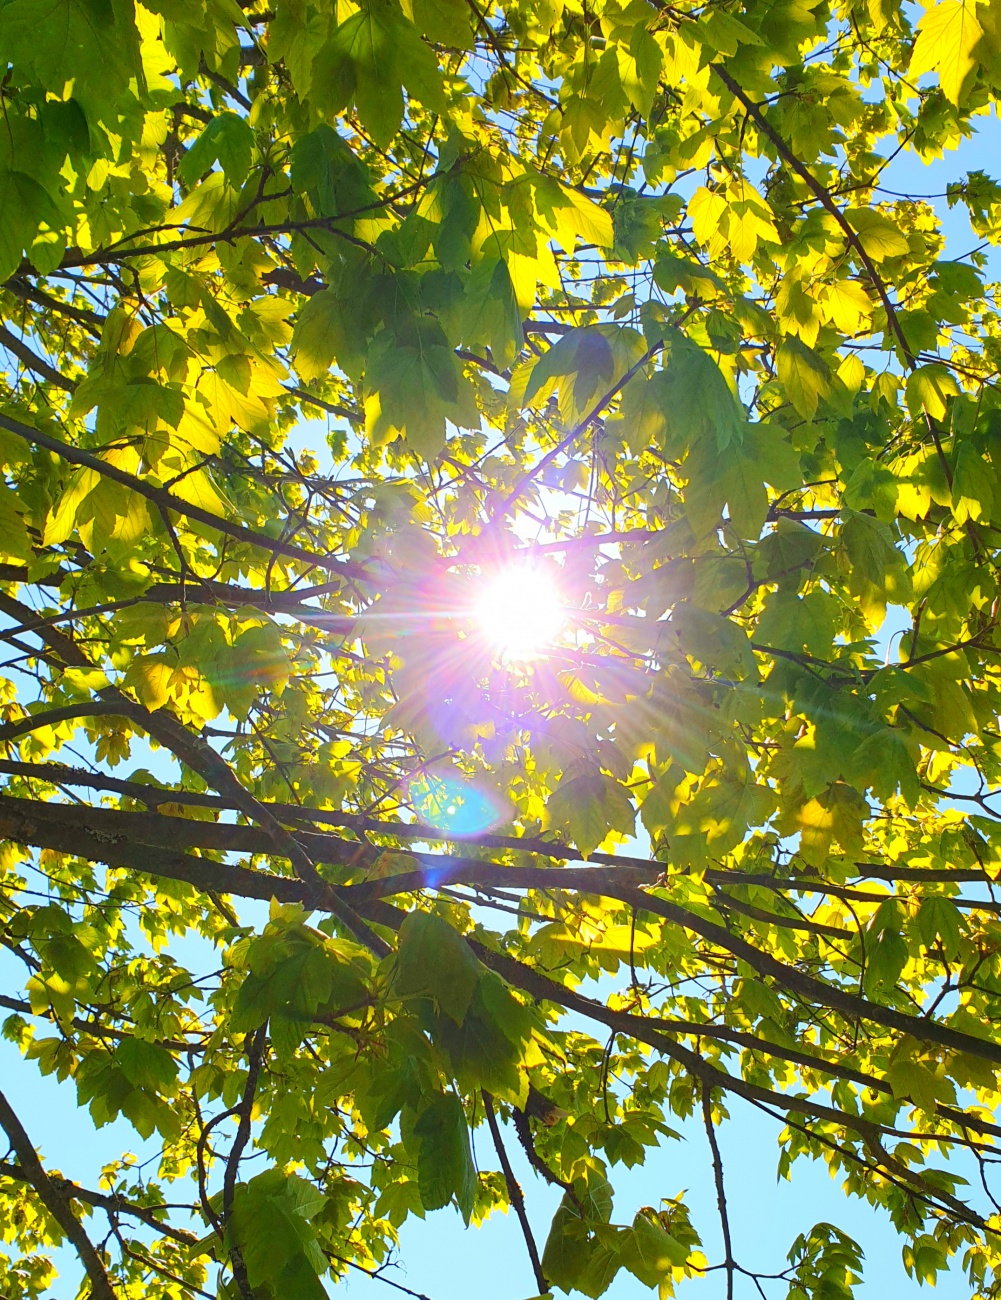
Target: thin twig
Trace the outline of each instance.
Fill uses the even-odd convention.
[[[487,1121],[498,1157],[500,1161],[510,1201],[514,1208],[520,1224],[540,1295],[546,1293],[550,1288],[543,1272],[537,1247],[528,1218],[521,1189],[512,1169],[503,1141],[493,1105],[492,1096],[485,1090],[481,1090]]]
[[[735,1265],[733,1254],[727,1204],[724,1185],[722,1161],[712,1117],[711,1089],[703,1084],[702,1093],[702,1106],[704,1123],[712,1155],[714,1175],[724,1248],[724,1264],[727,1280],[727,1300],[733,1300],[733,1288]]]

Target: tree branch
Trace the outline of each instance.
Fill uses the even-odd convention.
[[[109,686],[96,692],[100,700],[120,706],[121,711],[221,793],[230,798],[234,806],[260,825],[268,835],[272,852],[288,858],[316,901],[312,905],[327,907],[356,939],[381,958],[390,950],[384,941],[371,931],[350,905],[331,892],[317,874],[315,866],[302,847],[267,807],[259,802],[239,781],[223,758],[202,739],[189,731],[165,709],[151,711],[131,701],[117,687]],[[39,637],[70,665],[91,668],[93,664],[70,637],[50,626],[39,629]],[[23,621],[32,614],[31,609],[0,592],[0,611],[18,616]]]
[[[253,1035],[247,1035],[248,1074],[243,1096],[238,1110],[239,1120],[237,1132],[226,1164],[223,1186],[223,1210],[225,1222],[229,1224],[233,1208],[239,1163],[250,1136],[252,1112],[259,1074],[262,1067],[267,1037],[267,1021]],[[230,1259],[234,1277],[244,1300],[255,1300],[240,1247],[234,1243],[230,1249]]]
[[[63,301],[45,292],[34,285],[25,283],[17,277],[13,277],[4,283],[3,287],[19,299],[32,302],[46,310],[54,311],[83,326],[94,337],[100,339],[105,319],[93,311]]]
[[[0,742],[9,742],[21,736],[48,726],[54,726],[63,721],[110,715],[130,716],[126,707],[115,702],[107,702],[96,700],[91,700],[46,710],[6,724],[0,724]]]
[[[16,807],[30,802],[2,797],[0,801],[0,836],[147,874],[186,881],[204,892],[213,891],[269,901],[296,902],[337,912],[331,904],[341,903],[338,889],[325,885],[319,898],[301,881],[169,851],[149,845],[130,845],[104,834],[92,836],[86,827],[73,824],[74,808],[46,805],[40,807],[59,811],[59,818],[40,821]],[[709,1064],[696,1053],[676,1042],[668,1027],[647,1018],[613,1010],[566,987],[467,936],[467,941],[480,960],[510,983],[541,1001],[549,1001],[657,1048],[711,1087],[723,1087],[741,1096],[833,1122],[870,1140],[878,1133],[878,1127],[861,1117],[799,1097],[791,1097],[761,1088]],[[968,1036],[926,1019],[893,1013],[901,1031],[919,1039],[935,1040],[936,1036],[953,1037],[962,1044],[959,1049],[992,1061],[996,1054],[995,1044]],[[397,930],[406,913],[376,899],[360,904],[361,914],[376,924]],[[959,1126],[985,1132],[976,1119],[951,1110],[941,1115]],[[871,1016],[890,1010],[865,1003]],[[782,968],[798,979],[811,979],[790,968]],[[642,908],[649,896],[640,894]],[[771,1050],[763,1041],[760,1049]]]
[[[729,930],[670,901],[636,887],[627,869],[613,876],[598,868],[550,870],[501,866],[476,860],[453,859],[459,881],[489,877],[507,887],[575,888],[612,897],[636,909],[657,915],[698,935],[741,960],[782,987],[812,1003],[836,1010],[852,1019],[863,1018],[917,1038],[1001,1064],[1001,1045],[955,1029],[926,1017],[906,1014],[821,980],[775,958]],[[205,847],[287,854],[291,845],[312,864],[312,859],[360,866],[371,849],[329,836],[304,837],[312,856],[282,827],[285,840],[280,844],[247,828],[101,809],[71,809],[61,805],[0,797],[0,827],[16,818],[30,824],[22,833],[36,837],[21,842],[37,843],[43,837],[37,823],[72,823],[79,837],[88,836],[95,846],[88,854],[95,860],[109,861],[103,842],[112,832],[119,841],[127,841],[130,825],[139,842],[160,846],[167,843]],[[457,877],[437,855],[411,855],[427,864],[425,870],[336,890],[320,881],[305,881],[314,905],[326,907],[339,917],[347,914],[361,921],[355,906],[364,913],[364,904],[388,893],[405,893],[424,886],[433,875],[436,886],[455,881]],[[142,867],[142,856],[132,852],[128,865],[147,871],[178,870],[180,862],[199,863],[159,848],[166,856],[163,866]],[[80,839],[61,851],[81,853]],[[229,885],[212,885],[221,892],[232,892]],[[379,957],[389,950],[380,938]],[[191,879],[192,867],[180,878]],[[9,837],[18,841],[19,834],[11,830]],[[57,829],[48,838],[60,837]]]
[[[49,1182],[62,1198],[82,1202],[107,1211],[111,1214],[124,1214],[137,1219],[180,1244],[187,1246],[195,1244],[198,1240],[197,1234],[165,1224],[156,1217],[156,1210],[161,1207],[139,1205],[119,1195],[99,1192],[85,1188],[70,1180],[49,1175]],[[27,1172],[21,1166],[0,1161],[0,1176],[31,1183]],[[163,1206],[164,1211],[171,1207]]]
[[[116,1295],[104,1265],[93,1244],[62,1193],[45,1171],[27,1134],[4,1094],[0,1091],[0,1124],[7,1136],[25,1176],[49,1212],[75,1248],[89,1280],[93,1300],[116,1300]]]
[[[371,581],[371,576],[362,567],[339,558],[278,541],[236,522],[222,518],[163,489],[152,485],[85,450],[50,436],[6,415],[0,414],[0,427],[34,445],[47,449],[71,464],[87,467],[143,497],[161,509],[169,510],[197,521],[225,535],[274,555],[279,555],[362,581]]]
[[[846,239],[859,257],[884,308],[889,326],[893,332],[909,367],[914,368],[916,362],[884,282],[864,247],[860,239],[829,192],[796,155],[762,113],[760,105],[756,104],[720,64],[714,63],[711,70],[743,106],[760,131],[769,139],[785,163],[805,182],[813,194],[839,225]]]
[[[735,1261],[734,1262],[727,1204],[725,1193],[722,1162],[712,1117],[711,1093],[709,1088],[702,1087],[702,1108],[704,1123],[711,1151],[718,1207],[724,1247],[724,1265],[726,1276],[726,1300],[733,1300]]]
[[[507,1189],[510,1202],[514,1208],[520,1224],[540,1295],[548,1292],[549,1286],[542,1269],[537,1247],[528,1218],[521,1189],[513,1172],[502,1138],[494,1109],[491,1095],[487,1091],[481,1090],[487,1121],[499,1160]]]
[[[660,342],[653,345],[598,401],[589,413],[534,466],[519,478],[503,501],[498,505],[490,524],[495,525],[509,514],[511,509],[533,482],[587,430],[631,379],[663,349],[664,343]]]
[[[63,375],[60,371],[35,353],[31,348],[0,323],[0,345],[17,358],[29,369],[44,379],[69,393],[76,392],[76,382]]]

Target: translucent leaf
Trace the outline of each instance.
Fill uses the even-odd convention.
[[[454,1198],[467,1225],[471,1217],[476,1187],[476,1175],[472,1160],[464,1111],[459,1098],[451,1093],[437,1094],[419,1115],[413,1129],[414,1136],[418,1141],[418,1184],[424,1208],[430,1210],[442,1208]]]
[[[39,225],[43,221],[53,225],[59,223],[59,215],[53,200],[36,179],[22,171],[13,170],[0,166],[0,212],[4,213],[0,226],[0,280],[9,277],[20,265],[24,250],[31,245]],[[2,13],[7,14],[13,6],[8,6]]]
[[[185,184],[196,182],[218,161],[222,166],[228,180],[237,188],[243,184],[250,169],[254,139],[253,132],[246,119],[231,112],[224,112],[215,116],[188,149],[178,168],[178,175]]]
[[[905,396],[908,408],[914,416],[924,410],[933,420],[942,420],[946,416],[948,399],[958,394],[960,390],[955,378],[944,365],[929,364],[920,367],[909,375],[906,382]]]
[[[24,507],[17,495],[0,481],[0,550],[6,555],[21,559],[29,559],[33,557],[33,550],[23,517]]]
[[[624,835],[633,834],[635,814],[627,789],[614,779],[604,774],[589,773],[563,780],[547,801],[546,812],[549,826],[567,835],[585,856],[595,849],[614,831]]]
[[[479,978],[482,968],[466,942],[447,922],[433,913],[415,912],[408,915],[401,927],[397,959],[396,988],[403,997],[424,996],[432,997],[445,1013],[457,1023],[461,1023],[467,1011]]]
[[[885,215],[872,209],[864,208],[853,208],[847,210],[845,214],[852,228],[857,232],[861,245],[870,258],[878,262],[888,258],[904,255],[909,251],[909,245],[906,237],[898,225]]]
[[[670,1276],[672,1268],[684,1265],[688,1257],[688,1249],[645,1214],[636,1214],[631,1230],[620,1246],[621,1263],[641,1282],[648,1287],[657,1286],[664,1277]]]
[[[954,104],[958,105],[968,76],[978,66],[975,50],[983,35],[977,16],[977,5],[969,0],[944,0],[925,12],[918,23],[918,37],[913,50],[908,76],[913,80],[925,72],[938,71],[942,93]]]
[[[805,419],[812,420],[816,412],[820,399],[830,391],[830,376],[826,364],[821,357],[797,338],[787,337],[777,351],[776,362],[779,377],[794,407]]]

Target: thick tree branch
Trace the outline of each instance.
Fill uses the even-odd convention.
[[[0,345],[17,358],[29,369],[42,378],[67,392],[72,393],[76,391],[77,384],[35,353],[31,348],[0,323]]]
[[[269,554],[295,560],[361,581],[370,581],[371,577],[364,568],[341,558],[307,550],[272,538],[231,520],[222,518],[167,491],[112,465],[95,454],[52,437],[7,415],[0,414],[0,427],[21,438],[29,444],[45,448],[71,464],[86,467],[142,496],[158,507],[195,520],[224,535],[258,548]]]
[[[2,286],[22,301],[32,302],[48,311],[53,311],[68,318],[81,325],[95,338],[100,339],[105,319],[94,311],[64,301],[44,291],[37,286],[14,276]]]
[[[64,721],[111,715],[132,716],[125,704],[95,700],[91,700],[41,711],[9,723],[0,724],[0,742],[9,742],[23,735],[51,726],[55,726]]]
[[[917,1038],[1001,1064],[1001,1046],[986,1038],[977,1038],[927,1017],[907,1014],[821,980],[776,959],[733,932],[657,895],[640,889],[630,882],[628,869],[613,876],[599,868],[543,870],[532,868],[504,867],[459,858],[454,863],[460,879],[491,873],[493,880],[508,887],[575,888],[610,896],[640,911],[650,912],[693,932],[741,960],[783,988],[813,1004],[832,1008],[853,1019],[866,1019]],[[39,803],[0,797],[0,827],[14,818],[33,823],[28,843],[38,843],[40,823],[65,823],[71,818],[79,833],[93,838],[95,860],[107,861],[100,848],[103,838],[114,832],[121,841],[131,835],[152,845],[174,844],[283,854],[286,847],[247,828],[101,809],[83,811],[45,802]],[[364,911],[364,902],[389,893],[409,892],[429,882],[422,870],[415,879],[409,872],[401,886],[393,876],[369,884],[349,886],[343,894],[320,882],[315,901],[336,913]],[[290,834],[287,841],[305,855],[305,844],[312,859],[359,866],[372,849],[328,836],[303,836],[301,845]],[[434,873],[437,886],[457,878],[432,855],[412,855],[425,861],[428,878]],[[19,835],[4,831],[15,841]],[[82,852],[84,848],[62,850]]]
[[[289,824],[306,827],[318,824],[360,832],[369,832],[398,839],[467,844],[480,849],[507,849],[561,861],[583,861],[574,847],[557,839],[477,833],[457,839],[455,832],[441,831],[420,822],[404,822],[352,813],[309,808],[303,805],[258,801],[276,817]],[[166,802],[221,809],[238,809],[240,805],[224,797],[135,782],[61,765],[0,760],[0,772],[37,778],[59,784],[114,791],[154,806]],[[422,869],[366,883],[361,889],[380,896],[430,887],[434,882],[512,886],[515,876],[506,874],[512,870],[535,871],[539,868],[508,868],[485,860],[434,854],[418,854],[415,859],[427,864]],[[883,896],[828,883],[822,876],[782,876],[712,867],[704,873],[708,882],[721,887],[757,886],[780,892],[828,893],[864,901],[882,901]],[[590,864],[578,882],[561,867],[559,876],[524,877],[525,887],[559,887],[592,889],[604,880],[593,868],[600,866],[612,867],[616,873],[634,871],[636,884],[649,884],[664,876],[668,865],[658,860],[595,851],[585,860]],[[862,877],[919,884],[954,883],[984,883],[984,870],[961,868],[936,869],[893,866],[870,862],[855,862],[856,873]],[[978,906],[978,900],[952,899],[959,905]],[[463,875],[446,874],[455,862]]]
[[[267,1039],[267,1021],[256,1032],[247,1036],[248,1073],[242,1099],[238,1108],[239,1121],[237,1131],[226,1165],[223,1184],[223,1211],[225,1220],[228,1225],[232,1214],[240,1160],[251,1134],[251,1121],[258,1080],[263,1061]],[[237,1244],[230,1247],[230,1260],[233,1274],[244,1300],[255,1300],[253,1290],[250,1284],[242,1252]]]
[[[37,821],[14,806],[28,802],[3,797],[0,801],[0,835],[11,840],[83,856],[113,866],[184,881],[200,889],[246,897],[327,907],[337,899],[337,891],[328,885],[318,900],[301,881],[143,845],[108,844],[106,835],[95,836],[91,846],[86,828],[75,828],[67,816],[64,824]],[[750,1100],[759,1100],[844,1126],[867,1139],[874,1136],[878,1128],[860,1117],[806,1099],[786,1096],[753,1085],[705,1062],[698,1054],[678,1044],[666,1024],[611,1009],[553,981],[549,977],[471,939],[469,943],[481,960],[509,982],[540,1000],[549,1001],[645,1042],[670,1056],[710,1087],[724,1087]],[[919,1017],[899,1016],[902,1031],[916,1038],[932,1039],[935,1032],[954,1036],[970,1054],[993,1060],[997,1050],[992,1043],[975,1039]],[[376,899],[364,903],[358,910],[372,922],[397,930],[406,914]],[[975,1131],[984,1131],[975,1118],[951,1110],[944,1118]],[[868,1004],[872,1018],[885,1009]],[[770,1051],[772,1046],[761,1040],[760,1050]]]
[[[642,1019],[609,1009],[599,1002],[564,988],[539,972],[526,967],[503,954],[493,952],[471,939],[470,944],[484,962],[511,983],[543,1001],[550,1001],[646,1043],[676,1061],[704,1086],[722,1088],[747,1100],[772,1106],[785,1113],[800,1114],[831,1123],[856,1134],[867,1145],[879,1144],[880,1127],[859,1116],[803,1098],[775,1092],[732,1075],[706,1061],[694,1051],[672,1042],[668,1037],[647,1030]],[[938,1198],[963,1220],[982,1229],[988,1229],[986,1222],[966,1205],[950,1194],[922,1183],[922,1195],[931,1200]],[[911,1174],[912,1179],[920,1180],[920,1175]]]
[[[289,859],[300,878],[306,883],[318,906],[321,897],[327,900],[324,904],[358,940],[380,957],[389,951],[383,940],[371,931],[349,905],[326,889],[304,849],[271,812],[243,787],[226,762],[201,738],[194,735],[164,709],[153,712],[131,701],[115,687],[106,687],[96,693],[103,702],[120,706],[121,711],[221,793],[231,799],[234,806],[260,825],[267,834],[272,851]],[[49,626],[39,629],[39,635],[68,665],[91,668],[92,663],[71,638]],[[0,593],[0,610],[27,620],[33,611],[5,594]]]
[[[512,1119],[516,1133],[530,1165],[549,1185],[561,1188],[567,1196],[576,1202],[576,1198],[571,1185],[557,1175],[546,1163],[539,1154],[535,1146],[528,1114],[515,1108],[512,1113]]]
[[[27,1180],[74,1247],[87,1274],[93,1300],[116,1300],[116,1295],[102,1260],[90,1239],[68,1203],[66,1196],[46,1173],[26,1132],[4,1094],[0,1091],[0,1122]]]

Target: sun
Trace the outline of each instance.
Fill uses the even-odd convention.
[[[481,633],[506,660],[522,660],[537,657],[554,643],[566,623],[566,611],[556,580],[543,569],[526,565],[514,565],[484,578],[484,588],[476,600],[475,618]]]

